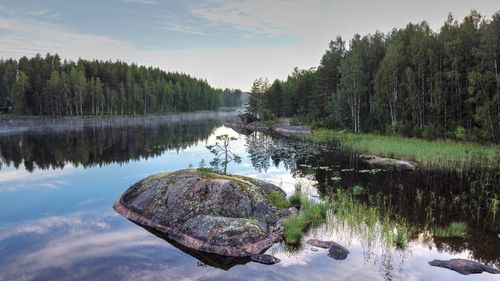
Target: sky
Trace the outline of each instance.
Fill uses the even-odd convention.
[[[369,1],[351,0],[253,0],[207,0],[203,1],[183,0],[0,0],[0,58],[18,58],[22,56],[33,56],[37,53],[57,53],[63,58],[74,60],[79,58],[123,61],[142,65],[159,67],[164,70],[184,72],[206,80],[215,87],[249,89],[255,78],[285,79],[295,66],[302,70],[317,66],[330,41],[341,35],[347,42],[356,32],[363,35],[380,31],[386,33],[395,28],[401,28],[410,22],[416,23],[426,20],[434,30],[438,30],[450,12],[460,20],[474,8],[488,18],[500,9],[500,2],[496,0],[373,0]]]

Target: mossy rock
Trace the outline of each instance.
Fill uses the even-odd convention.
[[[280,193],[286,195],[279,187],[262,181],[247,177],[220,175],[213,173],[199,173],[195,170],[183,170],[171,173],[161,173],[145,178],[132,186],[114,203],[114,209],[119,213],[132,221],[155,230],[178,243],[191,249],[227,256],[240,257],[261,253],[282,237],[282,222],[289,214],[288,209],[276,207],[268,200],[270,193]]]

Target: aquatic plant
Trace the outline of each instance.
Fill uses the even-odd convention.
[[[335,212],[329,223],[334,227],[340,227],[346,229],[351,233],[356,234],[362,237],[367,241],[373,241],[377,239],[382,242],[383,245],[388,246],[395,245],[400,248],[404,248],[408,243],[411,237],[415,236],[415,230],[405,219],[396,215],[388,208],[379,208],[365,204],[356,199],[355,195],[339,188],[333,195],[331,205]],[[383,203],[380,205],[385,205],[388,201],[385,196],[379,195],[371,198],[376,202]]]
[[[434,227],[431,229],[431,233],[436,237],[447,238],[465,238],[467,234],[467,225],[463,222],[454,222],[449,225],[450,226],[444,227]]]
[[[300,244],[300,241],[303,236],[305,231],[307,231],[309,227],[314,226],[318,226],[324,222],[326,216],[327,208],[326,203],[322,202],[314,201],[306,196],[302,195],[300,198],[301,208],[300,213],[296,216],[290,218],[284,222],[284,233],[283,233],[285,242],[287,245],[296,246]]]

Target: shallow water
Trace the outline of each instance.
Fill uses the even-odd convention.
[[[427,223],[424,208],[430,203],[423,199],[421,205],[407,206],[410,199],[405,199],[404,192],[384,191],[395,186],[403,187],[418,184],[409,176],[385,172],[375,174],[365,173],[352,156],[318,147],[305,146],[292,140],[258,134],[242,135],[222,125],[223,119],[211,118],[178,122],[159,120],[114,126],[91,124],[72,130],[23,130],[16,133],[0,135],[0,252],[0,280],[276,280],[500,280],[500,275],[483,274],[464,276],[449,270],[433,267],[426,263],[434,259],[469,258],[500,267],[500,239],[497,235],[499,214],[493,215],[481,209],[481,220],[474,216],[461,218],[461,212],[454,213],[455,207],[434,210],[433,221],[466,220],[471,227],[469,238],[456,240],[439,240],[421,236],[413,240],[403,249],[385,245],[375,236],[367,236],[335,221],[335,215],[330,213],[326,224],[310,231],[306,238],[332,239],[349,247],[350,253],[346,260],[338,261],[328,258],[326,250],[316,250],[305,244],[301,249],[290,249],[278,243],[267,251],[282,260],[279,264],[269,266],[243,261],[232,261],[188,251],[175,246],[120,216],[112,210],[112,204],[125,189],[135,182],[150,174],[196,166],[203,159],[208,163],[211,157],[205,145],[213,143],[216,135],[229,134],[239,138],[232,145],[233,151],[242,157],[242,164],[229,165],[229,171],[270,181],[280,186],[289,194],[293,193],[295,183],[302,182],[302,191],[313,197],[327,196],[334,186],[325,179],[339,178],[337,185],[348,187],[358,184],[368,187],[375,192],[388,192],[394,197],[391,202],[401,214],[417,226]],[[430,193],[425,182],[418,181],[423,191]],[[497,189],[487,190],[496,194]]]

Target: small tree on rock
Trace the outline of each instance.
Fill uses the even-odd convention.
[[[241,157],[237,155],[230,151],[230,141],[237,140],[237,138],[228,136],[227,134],[223,134],[225,135],[220,135],[216,137],[217,142],[213,145],[206,146],[209,151],[215,156],[210,164],[216,172],[227,174],[227,165],[232,162],[241,163]]]

